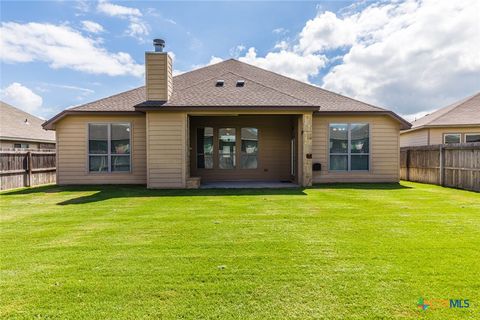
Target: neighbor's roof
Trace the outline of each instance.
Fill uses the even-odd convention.
[[[428,127],[457,126],[480,126],[480,92],[445,107],[423,117],[413,122],[412,123],[412,127],[410,131]]]
[[[259,109],[269,107],[302,108],[319,112],[374,112],[387,113],[402,123],[404,127],[409,127],[409,123],[390,111],[346,97],[303,82],[232,59],[221,62],[173,77],[173,91],[172,96],[168,102],[158,101],[146,101],[145,87],[141,87],[76,107],[67,110],[70,112],[128,112],[148,109],[169,110],[177,108],[200,109],[211,107],[247,107]],[[237,80],[245,80],[245,87],[236,87]],[[215,85],[218,80],[224,80],[224,86],[219,88]],[[57,120],[58,115],[47,122],[47,124]]]
[[[0,102],[0,139],[6,140],[23,141],[46,142],[51,143],[55,143],[55,133],[50,131],[44,130],[42,127],[43,120],[10,105],[1,101]]]

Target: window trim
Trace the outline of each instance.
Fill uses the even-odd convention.
[[[465,133],[464,136],[464,143],[475,143],[473,142],[467,142],[467,136],[474,135],[480,135],[480,132],[476,133]]]
[[[462,135],[461,133],[453,132],[451,133],[443,133],[443,144],[447,144],[445,140],[447,135],[454,135],[459,136],[459,142],[457,143],[461,143],[462,141]]]
[[[372,169],[371,162],[372,164],[371,150],[372,146],[371,139],[371,122],[340,122],[329,122],[327,128],[328,132],[327,139],[327,147],[328,161],[327,159],[328,172],[341,173],[348,173],[352,172],[359,173],[370,173]],[[364,155],[368,156],[368,170],[351,170],[351,158],[352,154],[351,149],[351,124],[364,124],[368,125],[368,132],[369,138],[368,153],[359,153],[357,154],[353,153],[353,155]],[[330,153],[330,125],[335,124],[347,125],[347,153]],[[332,155],[343,156],[347,156],[347,170],[336,170],[330,169],[330,158]]]
[[[133,122],[124,121],[119,122],[88,122],[86,126],[86,170],[87,174],[99,175],[106,174],[131,174],[133,171],[132,167],[133,143],[132,138],[133,126]],[[124,155],[112,154],[111,149],[111,124],[128,124],[130,129],[129,134],[130,147],[129,160],[129,171],[111,171],[111,156],[128,156]],[[89,149],[89,127],[91,124],[98,125],[107,125],[107,154],[90,154]],[[90,171],[90,156],[107,156],[107,171],[104,172]]]

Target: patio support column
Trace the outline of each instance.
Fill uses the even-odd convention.
[[[302,164],[303,164],[301,180],[301,185],[305,187],[312,185],[312,176],[313,178],[312,169],[312,123],[313,113],[304,113],[301,119],[302,127],[301,137],[302,141]]]

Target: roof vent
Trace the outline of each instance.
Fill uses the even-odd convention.
[[[245,80],[237,80],[236,85],[236,87],[244,87],[245,83]]]
[[[225,82],[224,80],[217,80],[216,83],[216,87],[223,87]]]
[[[155,50],[155,52],[163,52],[163,48],[165,47],[165,41],[162,39],[155,39],[154,38],[153,43]]]

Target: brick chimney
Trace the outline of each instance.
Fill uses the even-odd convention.
[[[146,84],[146,99],[149,101],[168,101],[171,97],[173,88],[172,67],[172,59],[168,53],[163,51],[165,45],[165,41],[161,39],[154,39],[153,43],[155,50],[154,52],[145,52],[145,66],[146,70],[145,74]]]

